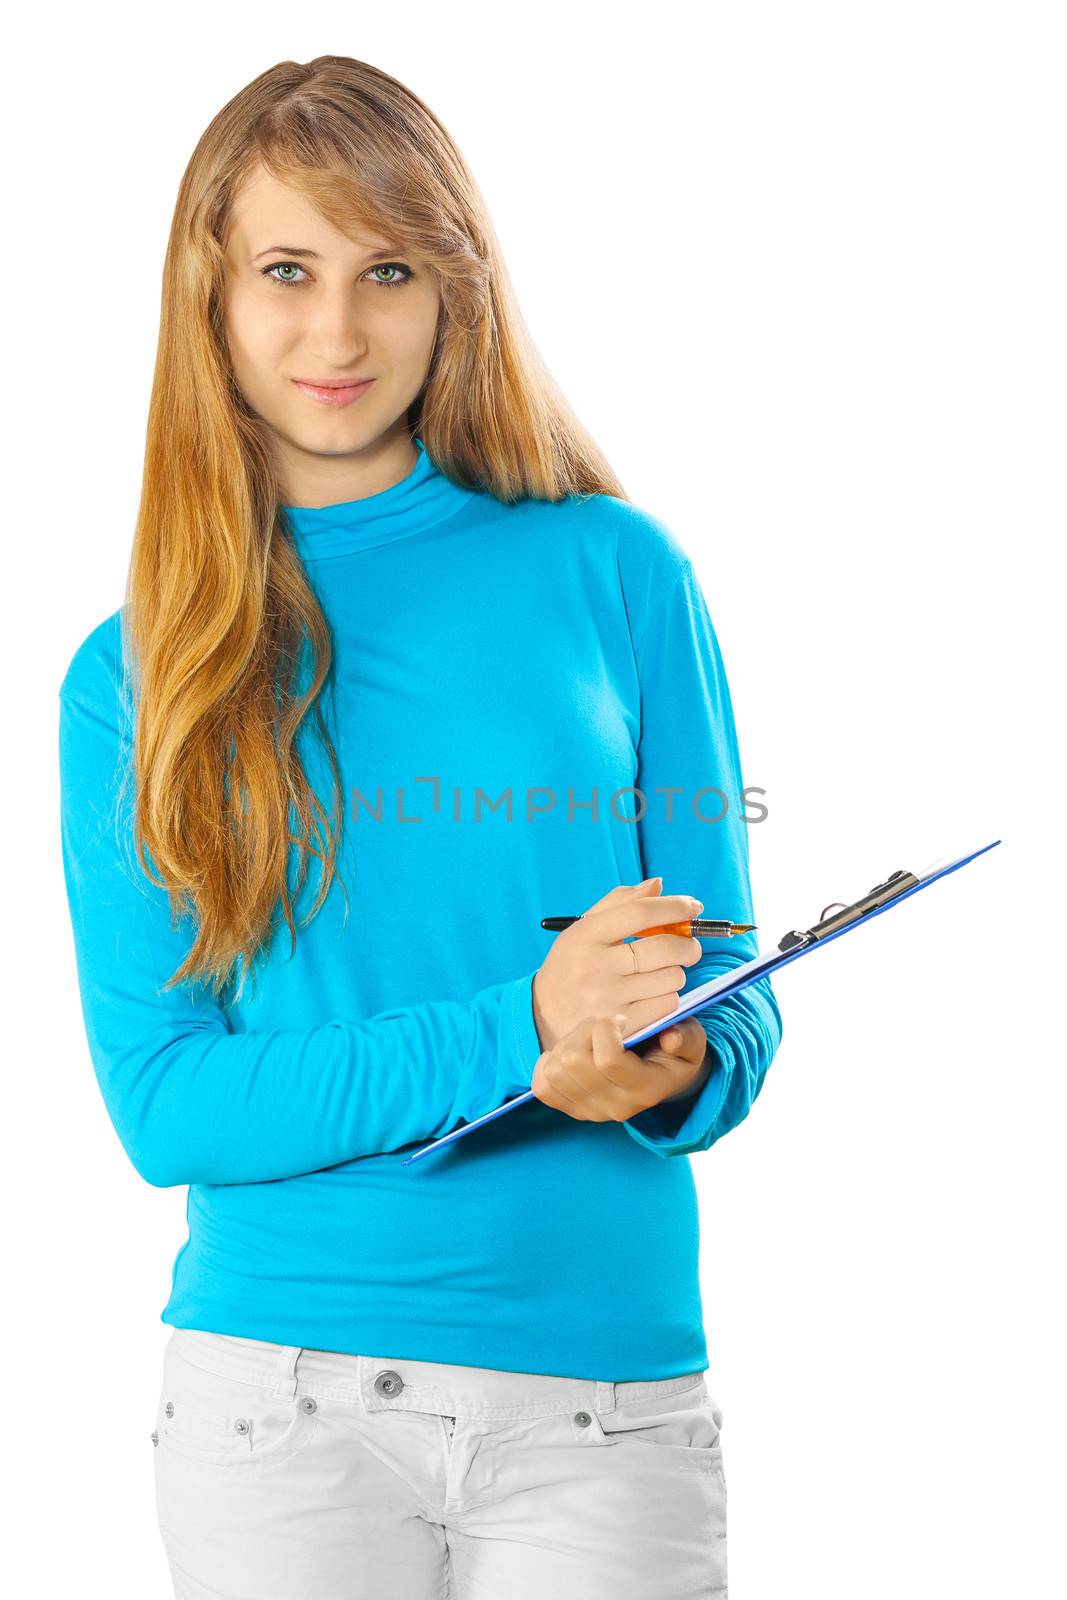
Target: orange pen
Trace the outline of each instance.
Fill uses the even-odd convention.
[[[636,933],[634,937],[641,938],[666,933],[678,934],[684,937],[692,936],[698,938],[729,937],[755,930],[757,925],[737,923],[722,919],[695,918],[690,920],[651,927]],[[583,918],[582,914],[577,916],[541,918],[541,927],[548,931],[560,931]]]

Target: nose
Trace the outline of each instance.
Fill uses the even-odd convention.
[[[364,312],[354,291],[337,288],[324,291],[316,297],[316,303],[311,313],[309,341],[327,368],[349,368],[357,365],[361,355],[366,352],[366,330],[364,324]]]

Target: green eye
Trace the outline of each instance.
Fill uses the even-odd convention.
[[[274,282],[285,284],[292,284],[298,280],[290,278],[274,278],[273,274],[278,271],[286,271],[293,270],[302,272],[304,269],[294,262],[280,262],[273,264],[262,270],[262,275],[271,277]]]
[[[392,278],[387,280],[377,279],[384,286],[391,287],[398,283],[405,282],[411,275],[407,268],[398,263],[387,263],[372,269],[375,273],[386,271],[396,273],[398,270],[408,275],[404,278]]]
[[[400,273],[404,275],[387,278],[375,277],[373,281],[380,287],[389,288],[400,286],[410,281],[415,275],[412,270],[401,262],[380,263],[369,271],[375,274],[383,272]],[[276,273],[293,271],[304,273],[304,269],[298,263],[292,262],[276,262],[261,270],[261,275],[268,277],[274,282],[286,286],[298,286],[304,279],[275,276]]]

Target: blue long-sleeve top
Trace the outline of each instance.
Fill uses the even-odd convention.
[[[613,1381],[668,1378],[708,1367],[698,1272],[699,1214],[689,1154],[707,1150],[749,1113],[781,1038],[781,1017],[767,979],[702,1014],[712,1069],[700,1091],[618,1122],[582,1122],[535,1100],[405,1169],[411,1151],[530,1088],[541,1048],[532,1011],[532,982],[551,945],[540,918],[583,911],[614,886],[662,874],[662,893],[694,893],[710,915],[754,923],[742,775],[728,686],[705,597],[684,548],[660,519],[604,493],[507,505],[446,478],[417,439],[417,464],[401,482],[366,499],[318,508],[285,507],[285,520],[331,627],[335,656],[323,703],[345,790],[338,883],[311,923],[298,925],[319,884],[314,863],[298,911],[295,949],[283,924],[239,999],[214,998],[204,983],[161,989],[188,952],[194,931],[135,864],[129,772],[133,711],[120,608],[80,643],[59,689],[62,852],[89,1053],[109,1117],[136,1171],[155,1187],[188,1185],[188,1236],[178,1251],[163,1323],[314,1348]],[[703,960],[687,969],[686,989],[755,955],[753,934],[702,942]],[[330,771],[313,740],[302,751],[316,794],[329,809]]]

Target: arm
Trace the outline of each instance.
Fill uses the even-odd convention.
[[[641,725],[636,783],[647,810],[638,825],[643,872],[663,874],[663,893],[692,893],[705,902],[704,915],[754,923],[749,877],[748,826],[741,814],[743,781],[729,690],[718,645],[701,586],[685,557],[635,645],[641,701]],[[697,1016],[709,1041],[703,1069],[685,1095],[650,1108],[623,1123],[632,1137],[664,1157],[707,1149],[749,1114],[781,1038],[781,1017],[768,977]],[[722,940],[702,940],[703,960],[687,969],[686,990],[749,960],[759,952],[755,933]]]
[[[444,1000],[399,1007],[360,1021],[331,1021],[310,1028],[231,1032],[225,1012],[201,985],[160,991],[187,952],[189,940],[173,927],[168,897],[138,869],[119,783],[129,744],[112,691],[90,685],[77,691],[66,680],[60,692],[59,741],[62,854],[84,1019],[92,1063],[111,1121],[137,1172],[152,1185],[249,1183],[290,1177],[443,1134],[529,1088],[541,1049],[532,1014],[532,973],[483,988],[467,1001]]]

